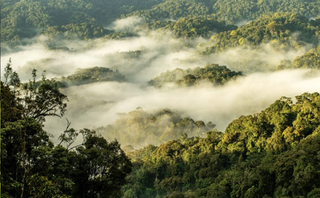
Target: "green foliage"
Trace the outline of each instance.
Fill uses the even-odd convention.
[[[148,146],[139,150],[132,151],[128,153],[135,165],[132,173],[127,177],[128,182],[122,189],[126,197],[150,197],[150,192],[153,197],[314,197],[318,195],[320,185],[319,174],[320,123],[320,93],[306,93],[296,97],[295,103],[289,98],[282,98],[260,113],[253,115],[243,116],[230,123],[224,134],[215,131],[209,132],[205,138],[196,137],[170,141],[157,147]]]
[[[44,176],[40,176],[37,174],[35,174],[30,177],[29,185],[31,186],[30,191],[30,197],[49,197],[56,198],[54,197],[61,198],[66,198],[71,196],[64,195],[53,181],[48,180],[48,178]]]
[[[1,126],[5,126],[3,125],[7,122],[12,122],[21,118],[22,107],[19,104],[15,99],[15,97],[11,92],[10,88],[9,87],[4,85],[2,81],[1,82]]]
[[[20,114],[24,117],[30,117],[37,120],[39,122],[44,122],[46,116],[56,116],[60,117],[63,116],[66,109],[66,105],[67,97],[59,91],[60,84],[57,81],[53,80],[46,79],[45,74],[42,74],[42,79],[36,82],[37,73],[35,69],[32,70],[32,74],[33,80],[31,80],[27,83],[20,83],[19,75],[14,71],[12,70],[11,63],[11,58],[5,69],[5,75],[4,73],[5,80],[4,84],[7,86],[12,86],[15,95],[15,99],[11,105],[14,105],[14,103],[18,103],[21,108]]]
[[[279,12],[291,12],[309,17],[313,17],[319,15],[320,11],[320,5],[318,1],[311,1],[305,0],[301,1],[297,0],[274,0],[268,1],[256,0],[252,1],[248,0],[243,0],[239,1],[235,0],[202,0],[198,1],[190,0],[180,0],[178,1],[168,0],[159,4],[148,10],[140,10],[129,14],[143,17],[149,21],[159,21],[169,19],[177,20],[182,17],[193,16],[191,17],[210,15],[219,20],[224,21],[229,21],[235,23],[251,20],[254,20],[258,18],[262,15]]]
[[[147,197],[145,189],[147,188],[152,189],[147,192],[152,192],[153,197],[159,196],[162,197],[168,196],[169,197],[187,194],[186,191],[207,186],[223,167],[223,161],[214,153],[214,149],[222,134],[218,132],[208,132],[208,138],[203,138],[195,137],[182,140],[172,140],[150,151],[150,147],[146,147],[128,154],[133,157],[133,160],[138,159],[143,160],[136,163],[137,168],[128,176],[128,183],[122,189],[134,193],[140,197]],[[145,173],[139,177],[140,179],[136,181],[137,175],[142,169]],[[142,182],[141,188],[135,188],[137,181]],[[141,154],[146,157],[141,158]],[[143,188],[144,184],[148,187]],[[147,150],[148,155],[145,154]],[[141,178],[141,176],[146,178]]]
[[[139,36],[135,33],[131,32],[112,32],[102,38],[107,39],[114,40],[119,39],[131,37],[134,37]]]
[[[224,20],[229,20],[235,22],[240,22],[250,20],[254,20],[258,18],[262,15],[267,14],[278,12],[291,12],[303,15],[307,17],[313,17],[319,15],[320,9],[320,5],[318,1],[310,0],[312,1],[304,0],[271,0],[267,1],[259,0],[243,0],[239,1],[235,0],[230,0],[226,1],[222,0],[216,0],[218,1],[213,1],[214,3],[213,7],[212,7],[214,15]]]
[[[183,70],[178,68],[172,71],[168,71],[155,78],[148,83],[149,85],[154,86],[159,88],[169,83],[173,83],[177,86],[181,87],[198,85],[204,82],[208,82],[214,85],[223,85],[230,81],[235,79],[240,76],[242,76],[241,72],[232,71],[225,66],[220,66],[216,64],[209,64],[203,68],[197,67],[198,68]]]
[[[80,130],[79,132],[73,129],[69,129],[70,123],[64,133],[60,137],[61,143],[67,147],[60,145],[55,146],[50,140],[48,133],[43,130],[44,121],[47,116],[60,116],[64,114],[66,96],[60,93],[55,81],[48,80],[43,76],[41,81],[36,82],[36,69],[32,73],[33,80],[26,83],[17,88],[12,86],[10,87],[1,82],[1,126],[0,130],[1,138],[1,180],[1,195],[4,197],[46,197],[52,198],[83,197],[120,197],[120,189],[125,182],[125,177],[131,170],[131,163],[124,153],[117,141],[108,142],[94,131],[87,129]],[[79,133],[83,135],[83,142],[78,145],[73,145]],[[7,69],[7,72],[13,70]]]
[[[54,80],[50,80],[45,78],[44,73],[41,80],[37,82],[35,81],[36,75],[36,69],[33,72],[34,77],[33,81],[29,81],[28,83],[22,84],[20,89],[17,92],[17,101],[24,107],[22,112],[24,117],[31,117],[35,119],[40,122],[44,122],[46,116],[55,116],[59,117],[63,116],[66,109],[67,103],[66,105],[67,97],[59,91],[60,86],[58,82]]]
[[[11,66],[11,59],[10,57],[9,61],[6,66],[4,70],[5,74],[4,72],[4,84],[11,86],[17,87],[20,86],[20,82],[19,75],[14,71],[13,70]]]
[[[69,161],[71,169],[69,174],[70,174],[71,179],[74,183],[72,195],[74,197],[119,197],[120,188],[125,182],[125,177],[131,170],[131,163],[124,153],[121,149],[118,141],[108,142],[103,138],[96,135],[95,132],[87,129],[84,129],[78,132],[84,134],[84,142],[73,151],[70,151],[72,156],[70,157]]]
[[[65,32],[65,35],[67,39],[71,39],[78,38],[84,40],[101,37],[105,35],[109,32],[102,27],[92,23],[72,23],[62,26],[62,32]],[[48,34],[48,32],[44,33],[47,34]]]
[[[244,155],[252,153],[267,151],[270,152],[280,152],[293,147],[297,144],[304,138],[311,134],[316,129],[320,122],[318,113],[320,109],[319,103],[320,97],[318,93],[310,94],[305,93],[305,94],[296,97],[297,102],[294,105],[292,100],[288,98],[283,98],[277,101],[264,111],[254,116],[244,116],[230,123],[225,132],[225,134],[220,144],[221,148],[238,152]]]
[[[170,19],[173,20],[177,20],[182,17],[192,16],[193,17],[198,16],[207,15],[209,11],[207,6],[203,3],[201,1],[199,2],[192,0],[167,0],[155,6],[148,10],[140,10],[129,14],[129,16],[139,16],[143,18],[148,22],[161,21]]]
[[[212,34],[230,30],[236,29],[237,27],[233,25],[226,25],[225,22],[219,22],[216,20],[212,18],[204,17],[199,17],[187,18],[183,17],[176,21],[177,22],[172,22],[167,25],[162,29],[165,30],[169,30],[173,32],[177,37],[189,38],[193,38],[201,36],[202,37],[209,38]]]
[[[276,14],[263,16],[258,19],[240,27],[236,30],[222,32],[213,36],[207,44],[200,46],[199,45],[201,53],[208,54],[221,51],[233,47],[245,47],[254,48],[262,44],[270,44],[274,48],[279,50],[298,49],[307,43],[315,45],[318,45],[319,41],[318,34],[319,36],[319,26],[314,26],[304,17],[302,15],[289,13],[274,13]]]
[[[9,41],[14,45],[24,43],[23,38],[30,38],[36,36],[41,32],[51,37],[64,35],[68,38],[90,39],[110,35],[106,37],[116,38],[113,31],[104,30],[103,26],[107,25],[116,19],[127,16],[141,16],[151,26],[159,28],[168,25],[167,29],[174,29],[175,35],[184,37],[205,36],[210,36],[206,30],[217,32],[223,31],[226,27],[221,23],[212,20],[227,21],[234,23],[250,20],[254,20],[265,14],[272,14],[278,12],[289,12],[302,15],[308,18],[319,15],[320,11],[320,6],[318,1],[312,0],[305,0],[301,1],[295,0],[276,0],[268,1],[256,0],[252,1],[244,0],[239,1],[231,0],[226,1],[220,0],[202,0],[198,1],[190,0],[110,0],[94,0],[90,1],[84,0],[50,0],[46,1],[38,0],[21,0],[9,1],[3,0],[1,8],[1,36],[2,41]],[[187,23],[183,25],[184,21],[180,18],[187,18]],[[210,19],[206,20],[201,19],[199,24],[198,17]],[[179,20],[171,24],[171,20]],[[216,27],[211,29],[209,25],[213,25]],[[177,24],[175,28],[173,24]],[[184,26],[188,24],[187,28]]]
[[[141,109],[137,109],[126,114],[121,115],[113,124],[105,127],[100,127],[95,130],[100,133],[108,140],[116,139],[123,145],[131,145],[136,148],[150,144],[159,144],[164,143],[170,140],[179,138],[186,134],[186,136],[200,136],[204,133],[213,129],[214,125],[210,124],[205,124],[201,121],[194,121],[193,119],[186,117],[184,118],[179,114],[168,109],[164,109],[153,112],[147,112]],[[198,124],[200,122],[203,124]]]
[[[111,81],[120,81],[120,82],[125,80],[125,77],[117,71],[112,70],[108,68],[102,67],[91,67],[93,68],[77,69],[75,73],[69,76],[58,79],[58,81],[60,81],[62,87],[72,86],[77,85],[92,83],[96,82]]]
[[[319,155],[320,143],[320,93],[298,95],[295,100],[284,97],[278,100],[260,113],[240,117],[229,124],[224,133],[216,131],[213,124],[194,120],[167,109],[155,111],[151,113],[139,109],[122,115],[114,124],[97,129],[107,140],[92,130],[84,129],[78,131],[68,126],[58,139],[62,142],[55,146],[50,140],[48,133],[43,130],[46,116],[63,116],[66,110],[67,97],[59,91],[61,87],[104,81],[124,81],[125,77],[117,71],[108,68],[98,67],[77,70],[75,74],[56,80],[49,80],[43,75],[42,80],[36,81],[36,70],[32,70],[32,80],[22,84],[17,73],[13,71],[10,59],[4,70],[4,80],[1,84],[1,196],[7,197],[189,197],[320,197],[320,159]],[[198,46],[202,55],[218,52],[235,47],[255,49],[267,45],[279,50],[299,49],[303,46],[312,44],[314,48],[293,60],[285,60],[279,65],[278,69],[297,68],[319,68],[320,18],[312,20],[307,19],[320,14],[320,3],[316,0],[250,0],[125,0],[2,0],[1,5],[1,41],[13,44],[24,44],[26,38],[31,38],[42,33],[48,37],[48,48],[53,49],[68,49],[56,43],[56,39],[80,39],[87,40],[95,38],[114,39],[137,36],[136,32],[115,32],[102,28],[117,18],[129,16],[141,16],[145,22],[144,26],[150,29],[160,29],[164,31],[172,31],[175,36],[181,38],[211,37],[210,42]],[[149,84],[158,88],[170,83],[179,87],[194,86],[207,82],[217,85],[222,85],[242,75],[223,66],[211,64],[204,67],[184,70],[178,69],[164,73],[149,82]],[[112,54],[115,65],[121,67],[121,59],[141,59],[142,51],[131,51]],[[247,23],[248,20],[255,20],[238,28],[228,23]],[[81,133],[84,141],[77,145],[73,144]],[[124,146],[122,150],[115,138]],[[146,146],[138,150],[133,149]],[[123,149],[131,159],[126,156]]]
[[[289,69],[306,68],[319,69],[320,67],[320,46],[317,46],[319,47],[310,50],[306,53],[301,56],[296,57],[293,61],[287,60],[283,60],[277,68],[278,69]]]
[[[102,28],[103,25],[107,25],[112,21],[124,14],[131,12],[138,9],[147,9],[163,0],[150,0],[140,1],[116,0],[100,1],[96,0],[92,1],[80,0],[75,1],[71,0],[49,0],[47,1],[37,0],[11,1],[10,2],[4,1],[1,7],[1,41],[10,41],[14,44],[20,44],[22,38],[29,38],[35,36],[41,31],[48,35],[58,35],[62,33],[67,33],[67,38],[72,38],[76,37],[82,39],[86,39],[104,36],[109,33],[109,32]]]

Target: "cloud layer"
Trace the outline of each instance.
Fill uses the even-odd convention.
[[[96,66],[107,67],[118,70],[126,76],[127,82],[122,83],[114,82],[106,82],[72,87],[62,90],[69,97],[68,109],[66,116],[72,123],[72,127],[79,129],[84,127],[89,128],[104,126],[115,121],[118,113],[125,113],[140,107],[147,111],[162,108],[170,108],[196,120],[211,121],[216,124],[218,129],[223,131],[228,123],[239,116],[258,112],[267,107],[282,96],[292,97],[307,92],[319,92],[320,74],[310,70],[294,70],[271,72],[282,60],[287,59],[291,60],[307,51],[308,47],[298,50],[294,50],[281,53],[273,50],[269,45],[260,46],[257,50],[246,50],[239,48],[229,50],[225,52],[201,57],[197,52],[197,46],[207,40],[199,39],[191,41],[173,38],[170,33],[152,32],[142,31],[139,36],[120,40],[104,40],[100,39],[89,41],[60,41],[61,44],[72,50],[68,51],[58,50],[50,50],[43,45],[43,37],[36,43],[26,46],[20,47],[19,50],[6,53],[1,56],[2,74],[4,66],[11,56],[13,69],[17,71],[24,82],[30,79],[32,69],[36,68],[38,72],[47,71],[47,77],[58,77],[70,75],[78,68],[84,68]],[[202,67],[210,63],[216,63],[227,66],[232,70],[245,72],[246,76],[228,84],[222,87],[214,87],[210,85],[205,85],[195,88],[165,89],[157,89],[146,86],[147,82],[163,72],[177,68],[188,69],[186,68]],[[66,123],[65,119],[48,118],[45,126],[47,130],[56,137],[64,130]],[[130,19],[115,22],[112,27],[116,30],[123,28],[135,28],[127,23],[133,20],[137,25],[140,19]]]

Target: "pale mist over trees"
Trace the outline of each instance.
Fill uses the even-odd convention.
[[[2,0],[1,8],[1,197],[64,197],[174,198],[234,197],[320,197],[319,153],[320,145],[320,98],[319,94],[320,76],[320,2],[316,0],[253,0],[130,0]]]

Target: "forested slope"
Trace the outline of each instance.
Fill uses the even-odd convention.
[[[203,54],[208,54],[225,50],[234,47],[245,47],[254,48],[258,47],[262,44],[269,44],[276,49],[281,50],[298,49],[308,44],[315,46],[319,45],[320,35],[320,26],[314,21],[310,21],[302,15],[290,13],[278,13],[271,15],[265,15],[258,19],[240,27],[236,30],[231,30],[219,33],[213,36],[210,41],[203,46],[201,46]]]
[[[180,18],[176,21],[168,21],[160,22],[148,23],[148,28],[153,29],[154,29],[160,28],[160,30],[165,31],[169,31],[173,32],[174,35],[179,38],[191,38],[202,37],[207,38],[216,33],[222,32],[230,30],[233,30],[237,28],[235,25],[228,25],[224,22],[220,22],[217,20],[211,17],[203,16],[205,17],[202,16],[198,17],[182,17]],[[160,27],[165,26],[162,28]]]
[[[11,41],[20,42],[22,38],[30,38],[42,32],[43,34],[52,35],[67,33],[69,38],[75,38],[86,39],[100,37],[110,33],[101,26],[107,25],[124,14],[137,10],[150,8],[154,5],[162,1],[153,0],[139,1],[88,1],[84,0],[74,1],[69,0],[65,1],[61,0],[56,1],[52,0],[46,1],[37,0],[15,1],[9,1],[3,0],[1,8],[1,41]]]
[[[61,77],[63,78],[57,79],[61,84],[62,87],[66,87],[76,85],[88,84],[91,83],[109,81],[117,81],[121,82],[125,80],[125,76],[121,74],[117,71],[114,71],[111,69],[103,67],[99,67],[95,66],[97,67],[81,69],[77,69],[75,73],[66,77]]]
[[[65,1],[60,0],[56,1],[51,0],[47,1],[36,0],[14,1],[9,1],[3,0],[1,8],[1,40],[15,42],[16,44],[21,42],[23,38],[30,38],[41,33],[51,36],[56,35],[64,35],[68,38],[75,38],[86,39],[102,37],[113,33],[103,28],[122,15],[127,16],[137,16],[142,17],[147,23],[152,23],[154,27],[163,27],[167,23],[162,23],[169,20],[178,20],[181,18],[186,17],[191,19],[197,17],[207,17],[215,19],[219,21],[228,21],[232,23],[240,22],[244,20],[254,20],[264,15],[279,12],[291,12],[295,14],[299,14],[308,18],[320,15],[320,4],[317,0],[311,1],[284,0],[262,1],[227,1],[203,0],[199,1],[189,0],[155,0],[133,1],[124,0],[120,1],[89,1],[85,0],[73,1],[69,0]]]
[[[150,145],[135,151],[132,146],[123,147],[131,161],[125,155],[117,141],[107,141],[93,130],[83,129],[78,131],[70,127],[69,121],[64,133],[60,134],[58,146],[49,141],[49,134],[43,130],[42,125],[48,116],[62,116],[66,110],[66,96],[61,93],[55,80],[47,80],[44,75],[41,81],[35,82],[36,72],[32,72],[33,80],[21,85],[17,73],[13,72],[8,62],[5,82],[1,84],[1,147],[2,169],[5,173],[1,175],[3,197],[30,197],[34,196],[65,197],[119,197],[271,197],[287,196],[292,197],[316,197],[320,195],[319,155],[320,139],[320,93],[306,93],[296,96],[294,100],[286,97],[281,98],[259,113],[239,117],[230,123],[223,133],[215,130],[213,124],[181,117],[180,115],[169,110],[157,111],[151,114],[139,109],[121,117],[114,126],[110,126],[106,129],[96,129],[107,131],[106,136],[119,134],[127,137],[127,143],[139,144],[139,138],[160,136],[159,142],[174,139],[158,146]],[[79,133],[83,135],[83,142],[73,146]],[[127,135],[141,133],[137,141]],[[201,137],[204,132],[207,137]],[[132,163],[133,169],[129,175]]]
[[[235,23],[240,22],[254,20],[265,14],[269,14],[279,12],[292,12],[303,15],[309,18],[319,15],[320,10],[320,6],[319,2],[314,0],[310,1],[305,0],[301,1],[295,0],[275,0],[269,1],[253,0],[255,1],[247,0],[238,1],[236,0],[202,0],[198,1],[192,0],[180,0],[176,1],[172,0],[168,0],[155,6],[152,9],[133,12],[131,15],[143,16],[147,20],[152,20],[150,21],[169,19],[177,20],[181,17],[190,16],[210,15],[220,20],[227,21]]]
[[[122,189],[124,193],[123,197],[259,197],[316,197],[320,195],[319,167],[320,161],[319,157],[320,137],[319,131],[320,117],[320,98],[319,93],[296,95],[296,102],[284,97],[278,100],[263,111],[253,115],[243,116],[230,123],[224,133],[213,131],[208,132],[206,138],[194,137],[174,140],[157,147],[148,146],[142,149],[128,153],[133,162],[133,171],[128,177],[128,182]]]
[[[1,197],[97,198],[102,197],[145,198],[210,198],[215,197],[246,198],[297,197],[320,198],[320,96],[318,87],[320,62],[320,0],[93,0],[1,0],[1,58],[10,59],[1,71]],[[62,118],[64,123],[52,121],[49,117]],[[67,111],[68,93],[71,110]],[[71,122],[76,125],[86,127],[72,128]],[[11,55],[16,58],[12,68]],[[215,124],[220,124],[221,132],[217,129]],[[37,71],[43,72],[42,76],[37,75]],[[54,78],[48,79],[47,74]]]
[[[299,0],[272,0],[268,1],[258,0],[242,0],[244,1],[230,0],[226,1],[222,0],[216,0],[213,6],[213,13],[218,17],[223,20],[228,20],[236,22],[240,22],[244,21],[253,20],[258,18],[262,15],[279,12],[291,12],[295,13],[300,14],[308,18],[318,16],[320,11],[320,2],[315,0],[308,1],[306,0],[301,1]]]
[[[171,83],[178,87],[182,87],[195,86],[199,85],[202,83],[209,83],[216,86],[219,85],[223,85],[232,80],[234,80],[238,77],[242,76],[241,72],[232,71],[225,66],[220,66],[216,64],[211,64],[201,68],[199,67],[192,69],[183,70],[178,68],[172,71],[168,71],[155,78],[148,82],[149,85],[161,88],[161,87]]]
[[[289,60],[283,60],[278,67],[278,69],[291,69],[304,68],[308,68],[319,69],[320,65],[320,46],[317,46],[319,47],[310,50],[306,53],[301,56],[296,57],[293,61]]]

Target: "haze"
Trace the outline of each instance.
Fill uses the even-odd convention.
[[[126,76],[127,82],[104,82],[71,87],[61,90],[69,97],[68,110],[65,116],[72,122],[72,127],[78,129],[105,126],[114,122],[117,118],[117,114],[129,112],[139,107],[147,111],[162,108],[169,108],[195,120],[212,121],[216,126],[218,130],[223,131],[230,122],[240,116],[260,112],[282,96],[293,97],[304,92],[319,92],[320,73],[310,70],[298,70],[274,71],[281,61],[286,59],[291,60],[307,51],[310,46],[298,50],[294,50],[281,53],[275,51],[268,45],[261,46],[256,50],[246,50],[239,48],[231,49],[221,53],[204,56],[199,56],[197,46],[207,40],[201,38],[190,41],[186,44],[186,40],[174,38],[169,32],[150,32],[140,29],[139,36],[120,40],[108,40],[100,39],[88,41],[60,41],[62,45],[68,47],[71,51],[55,50],[50,50],[45,47],[46,38],[42,36],[33,39],[30,45],[17,48],[1,55],[2,72],[5,65],[11,57],[13,69],[17,71],[24,82],[31,78],[31,72],[33,68],[37,69],[40,75],[45,70],[48,78],[67,76],[73,73],[78,68],[86,68],[96,66],[106,67],[116,69]],[[202,67],[210,63],[216,63],[220,65],[225,65],[232,70],[244,72],[245,76],[223,86],[216,87],[206,84],[197,87],[185,88],[170,88],[170,86],[160,89],[147,86],[147,82],[163,72],[177,68],[188,69],[186,68]],[[64,129],[66,122],[64,118],[48,118],[44,128],[52,134],[54,141]],[[137,30],[136,26],[131,26],[127,24],[139,25],[140,18],[130,18],[126,20],[122,19],[107,27],[118,31],[131,30]],[[136,57],[125,57],[126,52],[133,52],[140,51],[140,55]]]

